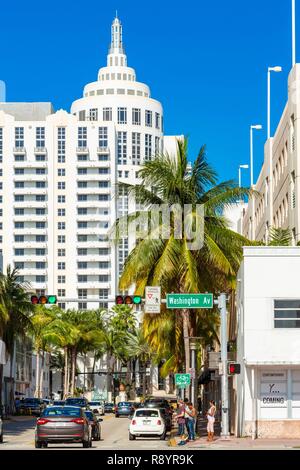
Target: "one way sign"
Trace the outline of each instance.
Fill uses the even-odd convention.
[[[159,286],[146,286],[145,293],[145,313],[160,313],[161,295],[161,287]]]

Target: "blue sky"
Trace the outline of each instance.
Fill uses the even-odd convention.
[[[263,148],[266,135],[266,72],[268,66],[281,65],[284,73],[272,75],[272,128],[274,129],[284,107],[287,95],[287,79],[291,66],[291,0],[213,0],[186,0],[182,2],[167,0],[116,0],[112,1],[94,0],[80,1],[54,0],[43,3],[33,0],[2,3],[0,37],[0,78],[7,83],[7,101],[52,101],[55,109],[64,108],[69,110],[72,101],[81,96],[83,87],[86,83],[96,80],[98,68],[106,63],[107,48],[110,40],[110,27],[116,8],[123,25],[124,40],[129,65],[136,69],[138,81],[146,82],[151,88],[152,97],[160,100],[164,107],[166,134],[187,134],[190,138],[190,159],[193,160],[201,144],[206,144],[209,160],[214,165],[222,179],[237,178],[238,165],[249,162],[249,124],[262,123],[265,130],[255,133],[255,173],[257,177],[263,158]],[[243,185],[250,183],[247,171],[243,176]]]

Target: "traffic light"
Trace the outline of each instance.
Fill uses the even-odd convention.
[[[57,297],[54,295],[49,295],[47,296],[43,295],[39,296],[35,295],[32,295],[31,298],[31,303],[35,305],[40,304],[44,305],[47,304],[53,305],[56,304],[57,300]]]
[[[240,364],[231,362],[229,363],[228,364],[228,375],[231,375],[240,374],[241,370],[241,368]]]
[[[131,305],[138,305],[142,303],[142,299],[141,296],[135,295],[125,295],[127,296],[118,295],[117,297],[116,295],[115,301],[116,305],[122,305],[120,304]]]

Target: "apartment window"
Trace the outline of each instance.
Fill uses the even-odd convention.
[[[77,224],[78,228],[87,228],[88,226],[88,225],[87,221],[79,221]]]
[[[126,165],[127,163],[127,132],[124,132],[122,131],[117,133],[118,149],[118,164],[121,164]]]
[[[108,146],[108,131],[107,127],[99,127],[98,130],[98,144],[99,148],[107,148]]]
[[[155,137],[155,153],[157,156],[160,152],[160,139],[159,137]]]
[[[79,262],[77,263],[78,269],[87,269],[87,262]]]
[[[65,310],[66,308],[66,303],[64,302],[58,302],[58,306],[61,310]]]
[[[24,127],[16,127],[15,130],[15,147],[18,148],[23,148],[24,146]]]
[[[77,250],[78,256],[87,256],[87,248],[78,248]]]
[[[44,148],[45,146],[45,127],[37,127],[36,130],[36,147],[40,148]]]
[[[24,249],[18,248],[17,248],[13,251],[15,251],[15,256],[24,256]]]
[[[103,155],[98,155],[98,160],[101,161],[108,161],[109,159],[109,155],[107,154],[101,154]]]
[[[110,182],[108,181],[99,181],[98,183],[98,187],[101,188],[108,188],[110,186]]]
[[[66,140],[66,129],[63,127],[58,127],[57,142],[58,162],[59,163],[65,163]]]
[[[64,195],[58,195],[58,203],[65,203],[66,201],[66,196]]]
[[[66,256],[66,250],[64,249],[58,249],[58,257],[62,257]]]
[[[98,168],[98,174],[105,174],[105,175],[110,173],[110,169],[108,168]]]
[[[15,202],[24,202],[24,195],[15,195],[14,198]]]
[[[133,108],[132,111],[132,124],[135,125],[141,125],[141,109],[137,108]]]
[[[46,161],[46,156],[43,154],[37,154],[35,160],[38,161]]]
[[[37,248],[35,251],[36,256],[45,256],[46,252],[47,251],[43,248]]]
[[[103,107],[103,121],[112,121],[112,108],[105,107],[104,109]]]
[[[65,270],[66,265],[65,262],[58,262],[58,263],[57,267],[58,265],[58,270]]]
[[[58,182],[58,190],[65,190],[65,182]]]
[[[102,256],[106,256],[110,254],[110,249],[108,248],[99,248],[99,255]]]
[[[78,298],[81,299],[87,299],[87,289],[78,289]]]
[[[66,226],[65,222],[58,222],[58,230],[65,230]]]
[[[88,238],[87,240],[87,235],[77,235],[77,241],[80,242],[87,242]]]
[[[145,126],[148,127],[152,127],[152,111],[146,110],[145,113]]]
[[[77,200],[80,201],[87,201],[87,195],[85,194],[80,194],[78,195],[77,196]]]
[[[107,275],[99,275],[99,282],[108,282],[109,280],[109,276]]]
[[[44,235],[36,235],[36,242],[45,242],[46,240],[46,236]]]
[[[145,160],[147,161],[151,160],[152,150],[152,135],[148,134],[145,134]]]
[[[46,196],[44,195],[35,195],[35,201],[40,202],[44,202],[46,200]]]
[[[46,211],[45,208],[36,208],[36,215],[45,215]]]
[[[77,170],[77,174],[80,175],[86,175],[87,173],[87,168],[78,168]]]
[[[35,268],[38,269],[45,269],[46,267],[46,263],[44,262],[36,262],[35,264]]]
[[[77,214],[80,215],[87,215],[88,213],[88,209],[86,208],[78,208],[77,210]]]
[[[66,214],[66,210],[64,209],[58,209],[58,216],[60,217],[64,217]]]
[[[107,194],[99,194],[98,196],[98,200],[101,201],[108,201],[109,199],[109,195]]]
[[[16,243],[20,243],[24,242],[24,235],[16,235],[15,234],[14,239]]]
[[[78,305],[78,310],[86,310],[87,308],[87,302],[79,302]]]
[[[66,276],[62,275],[59,275],[57,278],[58,284],[65,284],[66,280]]]
[[[135,165],[140,165],[141,155],[141,134],[136,132],[133,132],[132,135],[132,163]]]
[[[15,222],[14,225],[15,229],[24,229],[24,222]]]
[[[63,298],[61,297],[66,297],[66,290],[64,289],[58,289],[58,297]]]
[[[118,115],[118,124],[127,124],[127,108],[123,107],[118,107],[118,111],[117,109]]]
[[[24,269],[24,262],[15,262],[14,265],[15,268],[19,270]]]
[[[156,112],[155,115],[155,125],[156,129],[160,129],[160,114]]]
[[[300,300],[274,300],[274,328],[300,328]]]
[[[46,223],[44,222],[36,222],[36,228],[39,229],[45,229],[46,225]]]
[[[125,171],[125,178],[128,178],[129,176],[129,171]]]
[[[78,147],[81,148],[86,148],[87,146],[87,127],[79,127],[78,130]]]
[[[77,184],[78,188],[87,188],[87,181],[79,181]]]
[[[120,170],[118,170],[118,177],[121,178],[122,178],[122,171]]]
[[[24,168],[15,168],[15,175],[23,175],[25,173]]]
[[[79,121],[85,121],[85,110],[81,111],[79,111]]]
[[[24,215],[24,208],[15,208],[14,211],[15,215],[19,215],[20,216]]]
[[[89,120],[92,121],[97,121],[98,119],[98,110],[97,108],[93,108],[89,110]]]
[[[25,155],[15,155],[14,159],[16,162],[21,161],[25,161]]]
[[[107,261],[103,261],[99,262],[99,268],[102,269],[108,269],[110,267],[110,263]]]
[[[36,168],[35,171],[36,174],[41,175],[45,175],[46,173],[46,169],[44,168]]]
[[[25,181],[16,181],[15,184],[15,188],[24,188],[25,183],[23,182]]]
[[[78,278],[78,283],[87,283],[87,275],[79,275],[77,276]]]
[[[46,186],[46,182],[44,181],[36,181],[35,183],[35,187],[38,188],[45,188]]]
[[[36,282],[39,283],[45,283],[46,281],[46,277],[43,275],[36,275]]]
[[[61,244],[61,243],[65,243],[65,235],[58,235],[58,243]]]
[[[109,291],[108,289],[99,289],[99,299],[102,300],[106,300],[108,299]]]
[[[66,172],[64,168],[59,168],[58,171],[58,176],[61,177],[66,175]]]

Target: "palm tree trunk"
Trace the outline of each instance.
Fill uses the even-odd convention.
[[[66,398],[68,390],[68,382],[67,384],[68,376],[68,349],[65,345],[64,350],[64,381],[63,394],[63,398]]]
[[[189,374],[190,364],[190,348],[189,339],[190,319],[190,313],[188,309],[183,309],[182,311],[183,325],[184,348],[185,352],[185,372]]]
[[[71,357],[71,368],[72,372],[71,379],[71,393],[72,397],[74,395],[75,387],[75,380],[76,364],[76,360],[77,356],[76,351],[76,347],[72,348]]]
[[[10,411],[13,415],[15,411],[14,392],[14,384],[13,367],[14,361],[15,345],[15,341],[13,341],[10,354],[10,382],[9,401],[9,405]]]
[[[44,365],[44,356],[45,352],[43,350],[42,355],[42,357],[40,370],[40,374],[39,391],[40,391],[39,398],[42,398],[43,396],[43,383]]]
[[[39,349],[37,349],[36,354],[36,387],[34,396],[38,398],[40,397],[40,383],[39,385],[40,377],[40,371],[39,354]]]

